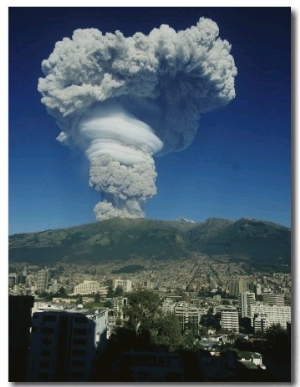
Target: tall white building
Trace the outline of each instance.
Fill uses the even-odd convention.
[[[162,306],[162,310],[164,314],[166,314],[170,313],[174,314],[174,310],[176,303],[175,304],[174,299],[166,298],[163,302]]]
[[[250,318],[251,317],[250,308],[251,305],[255,304],[255,293],[249,292],[251,291],[245,291],[247,292],[242,292],[239,296],[239,309],[240,315],[242,318],[246,317]]]
[[[239,320],[238,311],[235,307],[231,307],[227,306],[229,307],[224,307],[221,311],[221,318],[220,325],[221,323],[221,328],[224,329],[235,332],[239,332]]]
[[[262,287],[260,283],[257,283],[255,287],[255,291],[256,295],[257,296],[262,294]]]
[[[132,281],[127,279],[128,280],[116,279],[114,281],[114,289],[117,289],[117,287],[121,287],[124,293],[133,291],[132,290]]]
[[[90,382],[91,370],[96,354],[104,348],[106,344],[106,337],[108,313],[108,309],[96,310],[80,310],[71,309],[60,311],[39,311],[33,314],[30,350],[29,354],[28,373],[27,382]]]

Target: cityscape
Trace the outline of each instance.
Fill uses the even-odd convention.
[[[114,261],[96,264],[66,264],[59,262],[52,266],[42,266],[23,263],[11,263],[9,269],[9,292],[10,322],[19,312],[24,317],[10,327],[10,380],[34,382],[63,381],[72,382],[103,381],[161,382],[174,381],[246,381],[289,381],[291,377],[290,343],[291,327],[291,273],[259,272],[250,275],[244,262],[230,262],[229,256],[220,256],[216,259],[200,254],[196,254],[190,259],[169,260],[160,262],[135,258],[128,261]],[[118,331],[134,327],[128,310],[133,294],[155,295],[159,301],[157,308],[161,316],[174,318],[182,341],[173,347],[165,344],[148,346],[140,340],[139,345],[131,340],[128,347],[120,348],[108,365],[102,359],[109,359],[109,351]],[[278,355],[274,349],[271,356],[267,337],[274,327],[286,336]],[[196,374],[191,371],[186,363],[187,352],[197,364]],[[21,333],[27,332],[22,343],[17,339]],[[101,363],[106,364],[102,370]]]

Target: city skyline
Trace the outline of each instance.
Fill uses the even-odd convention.
[[[71,37],[74,30],[80,28],[97,28],[104,33],[119,30],[127,37],[139,31],[145,34],[165,23],[176,30],[184,30],[196,24],[201,17],[212,19],[219,27],[221,39],[228,40],[238,73],[235,79],[236,97],[227,106],[201,115],[198,132],[193,142],[187,149],[160,157],[155,157],[157,194],[145,204],[146,218],[175,219],[181,216],[197,221],[202,221],[209,217],[236,219],[247,217],[267,220],[290,227],[291,223],[291,114],[291,72],[291,40],[290,33],[291,21],[290,8],[200,8],[154,8],[113,8],[64,8],[50,7],[26,9],[22,8],[10,9],[9,32],[9,222],[9,234],[74,226],[95,221],[93,208],[99,200],[99,194],[88,186],[89,175],[88,162],[83,152],[62,146],[55,138],[59,135],[60,129],[40,101],[41,97],[37,89],[38,78],[42,77],[41,62],[50,55],[56,42],[66,37]]]

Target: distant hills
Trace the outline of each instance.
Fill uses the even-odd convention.
[[[16,234],[9,237],[9,262],[25,262],[39,264],[59,262],[79,262],[86,261],[95,262],[111,260],[121,260],[126,261],[133,257],[140,257],[144,259],[164,260],[190,256],[194,253],[199,253],[215,256],[227,255],[231,260],[246,260],[253,266],[290,270],[291,258],[291,230],[286,227],[266,221],[244,218],[237,221],[215,218],[210,218],[203,222],[193,222],[181,217],[175,221],[168,221],[144,219],[126,219],[115,218],[107,220],[69,228],[22,234]]]

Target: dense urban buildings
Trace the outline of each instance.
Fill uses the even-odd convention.
[[[126,262],[116,261],[93,264],[74,264],[58,263],[52,266],[44,267],[22,263],[11,264],[8,283],[10,297],[16,301],[20,298],[30,300],[26,308],[27,318],[23,319],[24,323],[24,350],[20,370],[21,374],[17,375],[13,355],[22,344],[17,339],[18,335],[10,336],[10,381],[42,382],[51,381],[90,381],[93,362],[112,337],[117,328],[126,325],[127,319],[125,311],[131,293],[144,289],[151,289],[161,300],[161,312],[163,316],[172,315],[178,323],[181,334],[194,339],[188,345],[197,345],[214,358],[211,362],[214,366],[211,371],[203,356],[196,361],[203,373],[198,378],[214,378],[219,373],[217,356],[224,345],[233,345],[236,338],[252,341],[256,334],[262,334],[275,324],[279,324],[284,329],[291,327],[291,277],[290,273],[266,272],[251,272],[244,264],[232,262],[226,257],[217,261],[202,255],[192,259],[161,261],[145,260],[134,258]],[[137,352],[131,359],[130,371],[135,380],[186,380],[186,371],[181,371],[187,366],[181,364],[182,370],[174,375],[171,369],[166,373],[164,367],[154,372],[149,369],[143,374],[144,363],[136,364]],[[239,367],[262,367],[255,364],[253,355],[232,362],[236,368],[233,373],[237,375]],[[111,365],[115,371],[129,360],[125,350]],[[226,360],[222,358],[219,376],[221,381],[232,374],[225,368]],[[16,332],[13,322],[21,313],[11,312],[10,317],[11,332]],[[154,351],[150,356],[154,368],[157,361],[163,362]],[[137,271],[127,272],[130,267],[139,267]],[[171,361],[166,354],[165,365]],[[100,374],[101,366],[99,362],[97,366]],[[203,372],[204,363],[208,373]]]

